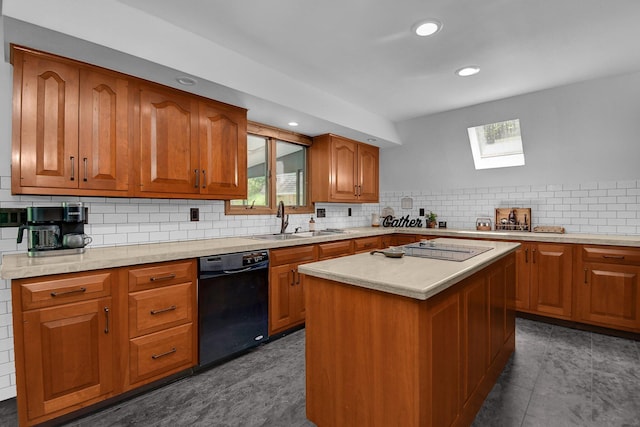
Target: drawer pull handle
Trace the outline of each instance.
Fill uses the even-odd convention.
[[[174,353],[177,351],[175,347],[170,350],[164,353],[158,354],[154,354],[151,356],[154,360]]]
[[[602,255],[603,258],[608,259],[613,259],[624,260],[625,258],[625,256],[623,255]]]
[[[166,312],[176,310],[177,307],[174,305],[171,306],[163,309],[153,310],[151,310],[150,313],[152,315],[160,314]]]
[[[49,294],[53,297],[77,293],[82,293],[86,292],[86,288],[82,287],[81,288],[68,291],[58,292],[52,292]]]
[[[526,248],[524,252],[525,252],[525,263],[526,263],[530,262],[528,260],[528,248]]]
[[[75,157],[73,156],[70,157],[71,169],[70,180],[73,181],[75,180]]]
[[[150,280],[152,282],[166,280],[171,280],[177,277],[175,273],[171,273],[171,274],[164,276],[155,277],[155,276],[150,277],[149,281]]]
[[[88,158],[86,157],[83,158],[84,170],[84,176],[83,181],[86,182],[88,181]]]
[[[109,309],[108,307],[104,307],[105,316],[106,324],[104,331],[105,335],[109,333]]]
[[[195,183],[194,188],[199,188],[200,184],[200,178],[198,169],[196,169],[194,170],[195,178]]]
[[[588,269],[586,267],[584,270],[584,283],[587,284]]]

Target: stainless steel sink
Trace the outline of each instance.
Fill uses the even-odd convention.
[[[318,230],[320,231],[315,231],[292,233],[279,233],[259,235],[250,236],[251,238],[263,240],[285,240],[303,238],[315,237],[320,236],[335,235],[342,234],[342,231],[332,230]]]
[[[262,240],[283,240],[296,239],[304,236],[299,236],[292,233],[278,233],[276,234],[272,234],[258,235],[250,236],[250,238]]]
[[[320,231],[316,231],[302,232],[294,233],[294,236],[303,237],[313,237],[320,236],[335,235],[340,234],[342,233],[338,231],[334,231],[318,230]]]

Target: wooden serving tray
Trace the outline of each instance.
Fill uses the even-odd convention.
[[[531,231],[531,208],[519,208],[516,207],[512,208],[495,208],[495,230],[502,231]],[[516,220],[515,224],[509,223],[509,214],[515,210]]]

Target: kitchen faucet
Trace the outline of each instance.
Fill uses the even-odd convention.
[[[281,225],[280,234],[284,234],[287,227],[289,223],[289,215],[285,215],[285,206],[283,201],[280,201],[278,205],[277,214],[277,218],[281,218]]]

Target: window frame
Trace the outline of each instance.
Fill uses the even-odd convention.
[[[277,141],[300,145],[307,148],[305,158],[305,175],[304,184],[306,188],[305,195],[305,206],[299,206],[285,205],[287,213],[301,214],[306,213],[314,213],[315,209],[314,205],[311,201],[310,180],[310,162],[309,158],[310,152],[309,148],[312,143],[312,138],[301,134],[254,122],[248,121],[247,126],[247,134],[263,137],[267,140],[267,157],[269,162],[267,166],[268,193],[268,205],[259,207],[247,205],[232,205],[230,200],[225,200],[225,215],[268,215],[277,213],[276,190],[276,145]]]
[[[474,166],[476,170],[494,169],[510,167],[525,166],[524,145],[522,138],[521,124],[519,118],[514,118],[503,121],[468,127],[467,132],[474,162]],[[477,135],[477,129],[482,128],[485,132],[487,126],[509,123],[510,122],[517,122],[519,130],[518,141],[520,148],[518,151],[504,152],[491,155],[483,155],[482,150],[481,143]]]

